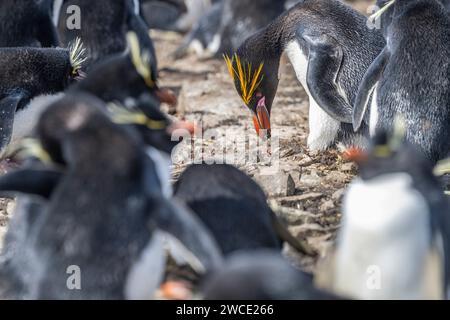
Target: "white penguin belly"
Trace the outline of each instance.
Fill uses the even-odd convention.
[[[170,168],[172,163],[170,157],[157,149],[149,146],[146,150],[147,155],[151,158],[155,165],[157,174],[160,181],[163,195],[167,198],[171,198],[173,193],[173,189],[170,182],[171,176],[171,172]]]
[[[166,263],[166,257],[164,245],[164,235],[158,231],[155,231],[147,247],[143,250],[139,259],[130,269],[125,284],[125,298],[128,300],[148,300],[153,299],[156,291],[162,282]]]
[[[340,122],[334,119],[325,112],[320,107],[310,94],[307,84],[308,58],[303,53],[297,41],[294,40],[288,44],[285,51],[295,71],[296,75],[309,97],[310,106],[309,113],[309,127],[308,146],[310,149],[315,151],[324,150],[333,144],[337,136],[340,126]]]
[[[340,294],[359,299],[418,299],[425,298],[424,293],[425,260],[428,254],[431,235],[429,219],[429,208],[423,196],[412,187],[412,179],[408,174],[402,173],[387,174],[367,182],[358,179],[352,183],[344,200],[344,214],[336,252],[335,278],[334,289]]]
[[[54,0],[53,7],[53,18],[52,16],[53,24],[56,26],[58,26],[59,18],[61,10],[63,4],[63,0]]]
[[[48,106],[60,98],[65,94],[61,93],[53,95],[45,95],[39,96],[30,101],[30,103],[23,109],[15,113],[13,131],[11,141],[12,144],[25,137],[30,135],[35,127],[38,121],[41,114],[45,111]]]
[[[378,84],[377,84],[374,89],[370,108],[370,113],[369,132],[371,137],[375,136],[376,131],[376,127],[379,119],[379,114],[377,102],[377,96]]]

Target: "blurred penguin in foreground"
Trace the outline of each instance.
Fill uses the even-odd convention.
[[[412,145],[396,138],[388,139],[385,134],[380,134],[374,141],[373,148],[366,154],[358,153],[350,154],[360,165],[360,177],[354,180],[347,191],[343,205],[343,219],[334,256],[331,260],[335,266],[323,272],[333,276],[331,288],[339,294],[359,299],[442,299],[447,297],[449,262],[449,254],[450,214],[448,200],[443,191],[441,184],[433,174],[433,167],[430,161]]]

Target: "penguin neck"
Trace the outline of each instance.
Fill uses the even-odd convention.
[[[273,79],[278,78],[279,63],[282,55],[289,41],[289,36],[286,36],[285,30],[282,19],[279,18],[274,21],[265,28],[261,30],[246,40],[242,46],[238,49],[237,54],[240,58],[257,65],[264,62],[264,72],[265,76],[271,75]]]

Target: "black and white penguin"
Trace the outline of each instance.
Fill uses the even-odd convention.
[[[176,103],[176,97],[170,92],[159,87],[158,84],[156,64],[153,61],[150,53],[147,48],[141,46],[138,35],[132,31],[127,34],[127,54],[120,53],[110,56],[92,67],[91,72],[81,81],[72,86],[70,90],[74,92],[80,91],[95,95],[105,102],[118,102],[126,107],[131,108],[135,106],[137,100],[141,98],[146,99],[152,99],[158,106],[162,102],[170,104]]]
[[[29,240],[29,236],[35,223],[42,215],[47,204],[47,198],[44,198],[41,193],[45,194],[53,188],[59,178],[59,174],[52,175],[49,171],[45,170],[22,170],[14,174],[9,174],[1,179],[0,184],[0,190],[8,190],[11,195],[17,196],[14,214],[9,223],[8,230],[3,240],[3,248],[0,254],[0,282],[4,281],[4,285],[0,284],[0,295],[1,299],[12,300],[22,300],[28,298],[30,293],[30,288],[28,284],[32,281],[35,268],[39,267],[31,244]],[[39,185],[47,183],[50,189]],[[52,177],[56,179],[52,182]]]
[[[176,56],[180,58],[190,47],[199,54],[204,54],[203,50],[207,50],[207,54],[214,55],[219,55],[225,53],[231,54],[236,51],[242,42],[247,38],[262,28],[266,26],[284,11],[284,0],[273,1],[271,0],[225,0],[214,4],[210,9],[194,27],[181,46],[176,52]]]
[[[365,131],[364,127],[356,136],[352,130],[352,106],[356,97],[358,86],[365,72],[384,46],[384,40],[379,30],[368,28],[366,18],[347,5],[337,0],[303,0],[282,15],[265,28],[253,35],[240,46],[235,55],[225,58],[238,93],[253,114],[256,131],[265,130],[270,132],[270,115],[279,80],[278,73],[281,54],[285,52],[293,65],[298,79],[310,97],[310,106],[308,147],[313,150],[323,150],[337,141],[350,145],[361,145],[365,143]]]
[[[369,124],[371,133],[375,134],[377,130],[392,130],[395,118],[400,115],[406,123],[406,138],[419,147],[431,161],[435,162],[447,156],[450,151],[450,129],[448,125],[450,121],[450,88],[449,84],[450,74],[450,18],[442,5],[435,0],[419,0],[415,1],[395,0],[387,3],[381,10],[385,11],[386,16],[382,23],[382,29],[387,41],[387,45],[367,71],[360,85],[358,95],[355,101],[353,120],[355,131],[359,128],[364,121],[365,114],[370,114]],[[372,94],[375,98],[369,104],[369,98]]]
[[[0,48],[0,65],[2,71],[0,75],[0,110],[1,114],[0,123],[0,150],[4,151],[12,136],[14,140],[23,136],[33,127],[38,116],[46,106],[48,102],[54,99],[53,95],[64,90],[70,84],[80,78],[83,61],[83,50],[80,42],[76,42],[70,49],[44,48]]]
[[[210,54],[216,54],[219,50],[220,43],[219,38],[219,31],[221,23],[221,18],[223,10],[224,1],[216,1],[193,26],[191,31],[185,36],[182,43],[173,54],[175,58],[179,59],[186,55],[189,51],[193,51],[198,56],[204,56]]]
[[[139,14],[139,1],[129,0],[120,0],[116,1],[104,0],[91,1],[85,0],[63,0],[60,4],[60,8],[55,10],[55,15],[59,14],[58,23],[58,29],[60,38],[63,45],[66,45],[77,38],[81,38],[86,47],[89,58],[86,64],[86,69],[89,70],[96,63],[111,55],[124,52],[127,48],[126,35],[128,31],[133,31],[138,37],[141,46],[147,50],[151,57],[151,63],[154,63],[156,68],[156,56],[153,43],[148,33],[148,27]],[[82,15],[77,18],[77,14]]]
[[[174,194],[176,198],[181,200],[189,206],[192,210],[211,231],[225,255],[241,250],[252,250],[265,248],[276,250],[281,250],[282,241],[286,241],[303,254],[314,255],[314,253],[310,248],[306,248],[291,235],[274,214],[267,202],[267,198],[260,186],[244,173],[231,165],[222,164],[212,165],[203,164],[201,165],[193,165],[187,168],[178,179],[174,187]]]
[[[349,187],[344,198],[342,226],[338,234],[333,272],[334,279],[332,288],[339,294],[360,299],[439,299],[447,297],[449,262],[450,211],[448,199],[444,194],[441,184],[433,174],[433,164],[411,144],[387,139],[385,134],[376,137],[374,145],[367,155],[359,159],[360,177],[355,179]]]
[[[202,292],[205,300],[330,300],[337,299],[337,297],[314,287],[312,276],[294,268],[283,258],[279,252],[267,250],[257,250],[255,251],[246,251],[234,254],[225,261],[224,266],[205,279]]]
[[[54,162],[65,167],[65,171],[50,197],[43,213],[35,222],[28,240],[34,250],[37,265],[28,285],[30,298],[49,299],[150,299],[161,281],[165,265],[165,245],[180,255],[186,254],[186,259],[199,271],[205,271],[217,267],[221,260],[220,252],[209,232],[189,211],[175,201],[169,203],[162,195],[157,182],[155,165],[146,155],[137,134],[128,128],[114,124],[103,111],[102,102],[95,97],[80,94],[75,97],[68,95],[52,105],[43,113],[37,128],[37,133],[43,147]],[[67,269],[72,266],[82,271],[81,290],[70,290],[67,286]]]
[[[51,13],[51,4],[52,0],[2,0],[0,4],[0,47],[56,47],[59,43],[55,27],[52,22]]]

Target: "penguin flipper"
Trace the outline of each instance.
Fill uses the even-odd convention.
[[[369,68],[366,72],[362,81],[359,87],[353,110],[352,120],[353,126],[355,132],[359,130],[369,103],[370,98],[384,69],[385,66],[389,59],[389,51],[385,48],[373,62]]]
[[[167,238],[169,243],[169,250],[175,254],[175,260],[183,259],[195,270],[202,273],[217,268],[222,261],[222,254],[212,235],[196,216],[180,203],[172,198],[171,202],[160,199],[165,202],[156,213],[155,217],[158,230],[171,235]]]
[[[20,193],[38,196],[47,199],[49,199],[57,185],[61,180],[63,173],[55,170],[45,169],[37,169],[27,168],[8,173],[0,177],[0,193]]]
[[[0,99],[0,146],[0,150],[4,150],[4,149],[10,142],[13,130],[14,118],[15,113],[19,106],[25,102],[30,99],[28,94],[22,91],[17,91]]]
[[[271,218],[273,227],[277,234],[282,240],[286,242],[296,250],[301,253],[310,256],[316,256],[317,252],[305,242],[303,242],[297,239],[291,234],[287,228],[279,219],[273,211],[271,211]]]
[[[344,91],[340,87],[337,81],[343,60],[343,51],[335,39],[325,34],[316,35],[308,34],[303,34],[302,37],[308,43],[309,49],[308,68],[306,81],[311,95],[320,107],[334,119],[346,123],[351,123],[352,119],[352,107],[346,97]]]

